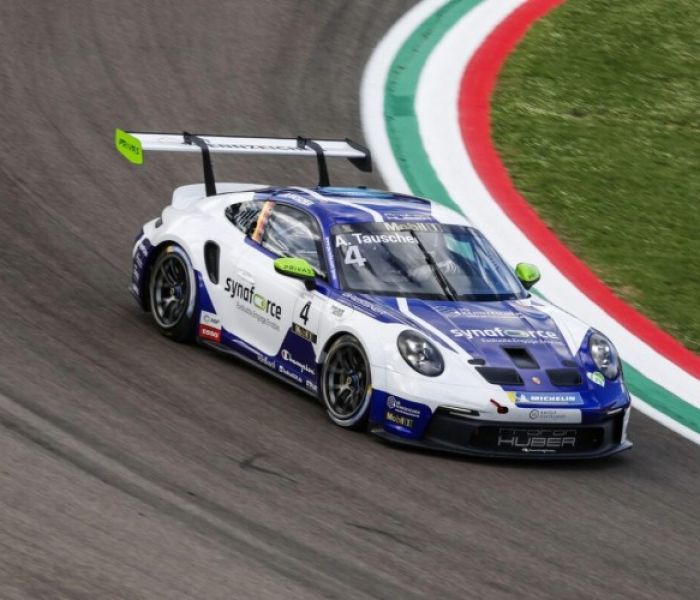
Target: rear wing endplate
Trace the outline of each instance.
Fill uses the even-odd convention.
[[[270,138],[209,135],[202,134],[196,135],[185,132],[181,134],[128,132],[117,128],[115,134],[115,147],[126,159],[135,164],[143,164],[144,151],[193,152],[201,153],[203,165],[206,192],[207,196],[216,195],[216,187],[211,158],[211,154],[238,154],[261,155],[300,156],[316,157],[319,171],[319,186],[330,186],[326,157],[340,157],[349,159],[351,163],[361,170],[367,172],[372,172],[371,155],[369,149],[349,139],[341,140],[316,140],[302,137],[292,138]]]

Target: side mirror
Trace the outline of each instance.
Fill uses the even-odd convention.
[[[281,274],[290,277],[303,280],[308,289],[314,289],[316,273],[314,269],[309,262],[302,258],[290,257],[283,257],[275,260],[273,264],[276,271]]]
[[[539,269],[535,265],[527,263],[518,263],[515,269],[515,273],[518,278],[527,291],[538,282],[541,277]]]

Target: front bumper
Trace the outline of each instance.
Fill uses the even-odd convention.
[[[627,410],[593,423],[551,425],[545,424],[510,423],[501,421],[489,421],[458,416],[439,409],[434,413],[423,435],[419,438],[404,437],[386,430],[382,425],[374,423],[370,426],[370,433],[388,441],[436,450],[481,457],[535,460],[589,459],[606,457],[633,447],[624,434]]]

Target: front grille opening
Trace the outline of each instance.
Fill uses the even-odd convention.
[[[505,385],[518,386],[524,383],[521,377],[515,369],[495,367],[478,366],[476,369],[489,383],[499,385]]]
[[[546,371],[551,383],[556,386],[579,386],[582,382],[582,378],[580,373],[577,369],[567,368],[558,368],[556,369],[550,369]]]
[[[539,369],[539,365],[526,348],[506,347],[502,348],[508,355],[517,368],[524,369]]]
[[[507,453],[519,453],[545,450],[550,453],[563,452],[569,453],[586,452],[592,452],[601,448],[605,440],[605,429],[601,427],[581,428],[562,424],[556,427],[534,424],[528,427],[514,426],[482,426],[475,429],[470,437],[470,444],[476,448]]]

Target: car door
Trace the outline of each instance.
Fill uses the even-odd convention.
[[[265,204],[258,219],[258,225],[249,238],[238,265],[235,284],[229,285],[240,307],[240,325],[234,329],[244,340],[269,357],[277,357],[277,371],[301,384],[307,381],[315,383],[315,345],[317,340],[320,317],[326,298],[317,292],[307,290],[303,281],[277,273],[274,268],[274,259],[281,257],[305,258],[314,268],[322,280],[326,277],[326,264],[322,248],[321,230],[314,216],[303,210],[286,204],[269,202]]]

